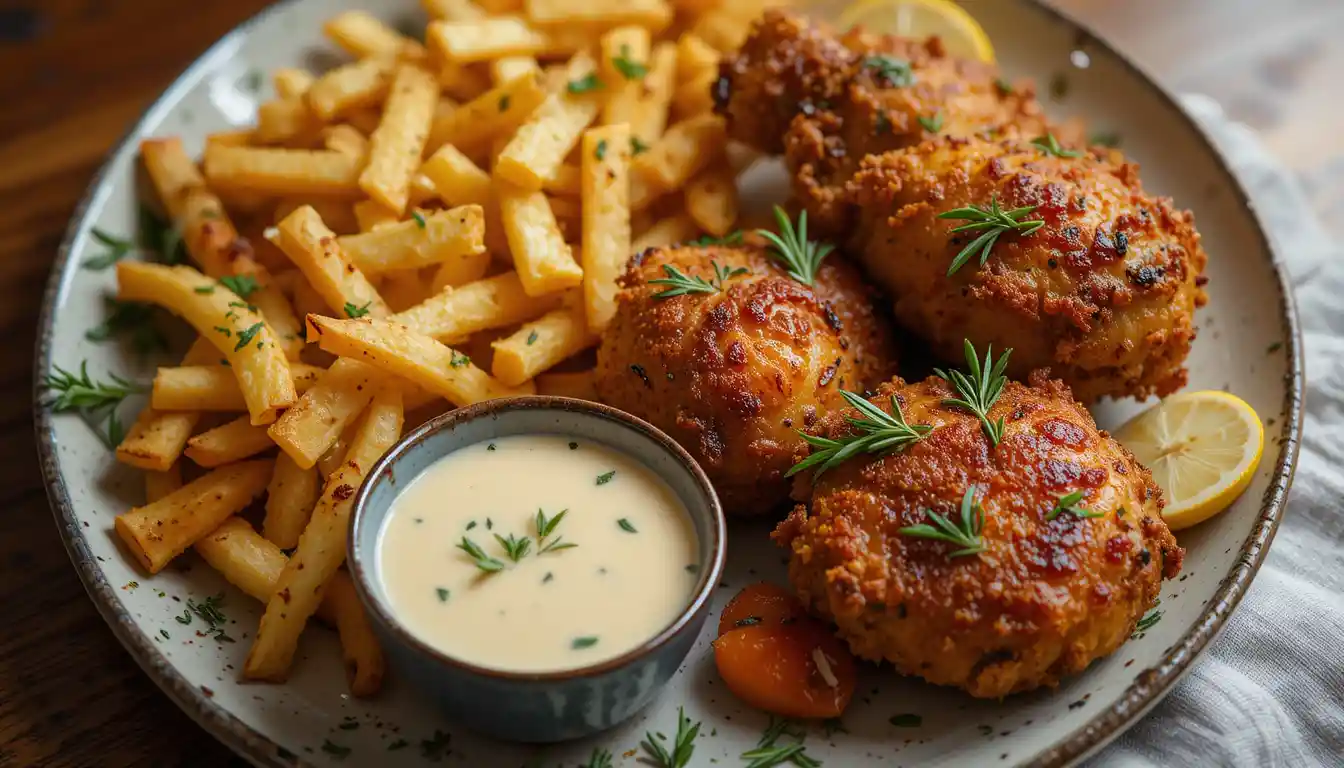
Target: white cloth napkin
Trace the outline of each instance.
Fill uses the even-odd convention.
[[[1299,462],[1286,513],[1266,560],[1237,611],[1185,679],[1140,722],[1090,762],[1098,768],[1213,766],[1344,766],[1344,556],[1344,518],[1339,513],[1344,493],[1344,316],[1344,251],[1313,218],[1311,205],[1288,172],[1279,166],[1249,129],[1228,120],[1215,102],[1203,96],[1186,96],[1182,105],[1208,130],[1244,184],[1267,225],[1295,289],[1303,334],[1307,373],[1305,422]]]

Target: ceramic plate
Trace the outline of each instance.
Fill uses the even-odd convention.
[[[1161,622],[1055,690],[984,702],[873,668],[864,668],[858,693],[839,730],[812,729],[807,752],[829,765],[1063,765],[1096,750],[1146,711],[1176,682],[1234,609],[1263,558],[1278,521],[1296,457],[1302,374],[1296,321],[1283,276],[1246,196],[1197,126],[1143,74],[1070,21],[1026,0],[970,4],[991,36],[1009,75],[1032,75],[1051,111],[1085,117],[1095,131],[1116,131],[1129,155],[1142,163],[1145,186],[1193,209],[1208,251],[1211,304],[1196,316],[1201,331],[1190,360],[1190,389],[1226,389],[1249,401],[1267,422],[1265,457],[1250,489],[1228,512],[1179,536],[1188,553],[1183,574],[1163,588]],[[73,415],[54,416],[37,407],[38,442],[56,520],[80,576],[115,633],[151,677],[190,715],[229,746],[259,765],[339,764],[417,765],[429,761],[474,766],[583,765],[596,745],[612,749],[618,765],[635,765],[634,751],[646,730],[675,732],[678,706],[703,724],[692,765],[742,765],[738,754],[754,746],[768,718],[737,703],[717,679],[706,635],[656,705],[600,739],[539,750],[484,740],[438,717],[400,681],[392,680],[376,701],[355,701],[347,695],[335,634],[319,630],[307,633],[288,685],[240,684],[236,678],[259,618],[259,607],[191,555],[159,576],[145,577],[119,548],[112,532],[113,515],[144,499],[140,473],[120,466],[87,425]],[[158,360],[140,360],[128,349],[87,341],[85,331],[103,320],[103,297],[113,291],[113,272],[82,269],[80,263],[100,250],[89,229],[131,233],[136,224],[136,143],[147,135],[180,134],[192,153],[200,151],[205,133],[248,125],[270,86],[257,75],[285,65],[318,68],[339,60],[319,34],[322,20],[346,8],[366,6],[393,22],[419,17],[416,0],[292,0],[275,5],[218,42],[159,99],[111,156],[80,207],[59,254],[46,299],[35,363],[39,381],[55,365],[74,367],[87,358],[92,372],[147,378]],[[767,540],[765,525],[732,527],[728,572],[715,608],[749,580],[783,580],[782,556]],[[186,601],[221,594],[233,643],[216,642],[177,622]],[[1112,427],[1141,406],[1129,401],[1098,408],[1098,421]],[[749,174],[747,191],[776,188],[777,168],[761,167]]]

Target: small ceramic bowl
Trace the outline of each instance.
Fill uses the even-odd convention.
[[[494,400],[448,412],[414,429],[375,465],[355,498],[350,525],[348,564],[355,583],[395,670],[424,691],[457,721],[487,734],[510,741],[553,742],[584,737],[616,725],[648,704],[677,670],[697,638],[709,614],[711,592],[719,581],[726,550],[725,517],[710,482],[695,461],[665,433],[631,415],[606,406],[569,398],[537,396]],[[547,673],[517,673],[481,667],[453,658],[416,637],[397,618],[381,585],[378,541],[394,497],[430,465],[454,451],[489,439],[522,434],[559,434],[600,442],[643,463],[666,481],[688,510],[698,540],[699,578],[687,606],[670,625],[638,647],[618,657],[583,668]]]

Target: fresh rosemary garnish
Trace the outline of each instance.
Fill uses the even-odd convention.
[[[612,756],[608,750],[599,748],[594,748],[589,760],[587,764],[580,768],[613,768]]]
[[[708,281],[698,276],[689,276],[680,271],[676,266],[664,264],[663,269],[667,277],[648,281],[652,285],[666,285],[670,287],[652,295],[656,299],[665,299],[695,293],[713,294],[722,291],[725,281],[749,273],[748,269],[744,267],[721,266],[715,261],[710,261],[715,276]]]
[[[685,716],[683,707],[678,708],[678,729],[670,751],[665,745],[666,737],[661,734],[646,732],[645,738],[640,745],[646,753],[646,758],[651,761],[656,768],[684,768],[689,765],[695,748],[695,742],[701,726],[700,722],[691,723],[690,719]]]
[[[495,573],[501,571],[505,568],[505,564],[501,561],[488,555],[475,543],[468,538],[464,536],[461,542],[455,546],[467,554],[481,571],[488,573]]]
[[[803,768],[818,768],[822,763],[806,754],[803,741],[806,734],[787,719],[776,719],[772,717],[771,722],[755,748],[741,754],[740,759],[750,762],[744,768],[772,768],[788,763]],[[778,739],[785,734],[797,740],[791,744],[777,744]]]
[[[347,317],[353,319],[363,317],[369,314],[369,308],[372,302],[371,300],[360,307],[350,302],[345,302],[343,309]]]
[[[257,280],[252,275],[237,275],[233,276],[224,276],[219,279],[219,283],[237,295],[243,300],[247,300],[260,286]]]
[[[149,391],[147,386],[131,382],[113,374],[109,374],[112,383],[92,380],[87,371],[87,360],[81,363],[79,376],[53,365],[53,373],[46,375],[43,387],[57,394],[55,398],[47,403],[54,412],[78,412],[109,449],[116,447],[124,438],[124,428],[116,409],[128,395]]]
[[[1000,395],[1007,381],[1004,371],[1013,350],[1009,349],[1003,353],[996,363],[992,356],[992,344],[988,346],[983,365],[978,358],[975,348],[968,339],[964,339],[964,353],[970,373],[969,377],[956,369],[946,370],[934,368],[934,373],[952,385],[961,397],[944,399],[941,404],[961,407],[970,411],[978,417],[993,446],[997,446],[1002,439],[1005,423],[1002,416],[996,421],[990,421],[988,414]]]
[[[638,531],[634,525],[626,518],[622,518],[617,521],[618,526],[623,530],[629,533],[638,533]]]
[[[419,229],[423,230],[426,229],[427,223],[425,217],[419,210],[411,212],[411,217],[416,223]]]
[[[780,230],[779,234],[757,229],[757,233],[766,238],[772,245],[771,255],[783,264],[788,274],[796,280],[811,287],[821,263],[834,249],[833,244],[816,242],[807,240],[807,211],[800,212],[796,229],[781,207],[775,205],[774,212]]]
[[[620,55],[612,58],[612,64],[619,73],[628,80],[638,80],[644,78],[648,72],[648,65],[632,60],[629,45],[621,45],[620,50]]]
[[[842,397],[860,413],[860,418],[847,417],[846,421],[860,433],[835,439],[800,433],[806,442],[817,450],[789,470],[786,477],[819,465],[817,476],[859,454],[897,452],[918,441],[933,428],[928,425],[911,425],[907,423],[895,394],[890,397],[891,413],[886,413],[856,393],[841,390]]]
[[[703,246],[721,245],[734,246],[741,244],[744,236],[742,230],[735,230],[721,237],[706,234],[692,240],[686,242],[690,245]]]
[[[83,261],[83,267],[94,270],[103,270],[113,265],[128,255],[134,248],[134,244],[128,240],[112,236],[96,227],[91,229],[91,236],[109,250],[104,253]]]
[[[905,59],[882,55],[876,55],[865,58],[862,64],[863,68],[873,71],[877,77],[893,87],[909,87],[915,82],[915,78],[911,62]]]
[[[237,335],[237,342],[233,351],[239,351],[252,341],[255,336],[261,331],[265,324],[259,321],[251,326],[238,332]]]
[[[584,77],[576,80],[569,81],[567,85],[568,93],[576,95],[586,93],[604,88],[604,84],[596,73],[590,73]]]
[[[539,555],[576,547],[576,544],[564,542],[563,537],[557,537],[548,543],[546,539],[552,535],[560,523],[568,513],[568,509],[563,510],[552,518],[548,518],[539,507],[535,520],[537,532],[536,537]]]
[[[571,648],[574,650],[581,650],[595,646],[598,642],[599,638],[595,636],[586,636],[582,637],[574,638],[571,643]]]
[[[944,516],[927,508],[925,512],[935,525],[924,523],[900,528],[899,533],[909,536],[942,541],[956,545],[961,548],[947,554],[949,558],[978,554],[985,549],[981,536],[985,520],[985,513],[981,505],[974,501],[976,486],[970,486],[966,491],[961,502],[959,523],[954,524]]]
[[[1046,516],[1046,520],[1053,520],[1062,512],[1067,512],[1079,518],[1096,518],[1104,516],[1104,512],[1096,512],[1077,506],[1081,502],[1085,495],[1083,491],[1074,491],[1058,498],[1050,512]]]
[[[136,352],[143,355],[156,350],[163,350],[167,348],[167,341],[154,324],[154,309],[152,305],[135,302],[128,302],[108,299],[106,303],[110,313],[103,323],[88,330],[85,335],[86,339],[96,342],[103,342],[123,333],[128,333],[132,344]]]
[[[1159,600],[1154,604],[1154,608],[1140,618],[1136,625],[1131,637],[1135,636],[1150,629],[1160,621],[1164,613],[1156,608],[1162,602]]]
[[[184,613],[188,621],[183,621],[179,618],[179,623],[190,624],[192,613],[206,624],[207,629],[205,634],[222,643],[232,643],[236,642],[233,638],[226,634],[223,628],[227,622],[227,618],[220,609],[225,597],[221,594],[205,598],[200,604],[191,599],[187,599],[187,608],[190,613]]]
[[[1031,235],[1044,225],[1044,220],[1022,218],[1035,210],[1036,206],[1026,206],[1006,211],[1001,209],[996,197],[992,197],[990,207],[971,206],[954,209],[938,215],[940,219],[962,220],[971,222],[951,229],[952,234],[967,231],[981,231],[979,235],[961,250],[953,260],[946,274],[951,277],[979,250],[979,263],[982,267],[987,261],[990,252],[1000,235],[1007,231],[1014,231],[1023,236]]]
[[[495,533],[494,537],[500,545],[505,551],[510,560],[516,563],[520,561],[529,551],[531,546],[531,539],[525,537],[517,537],[513,534],[509,534],[507,538]]]
[[[1033,139],[1031,143],[1042,150],[1056,157],[1063,158],[1077,158],[1083,155],[1082,151],[1068,150],[1063,148],[1052,133],[1047,133],[1044,135]]]
[[[916,119],[922,127],[927,131],[935,134],[942,130],[944,123],[944,113],[940,110],[931,117],[920,116]]]

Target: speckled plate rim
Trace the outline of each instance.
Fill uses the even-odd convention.
[[[1270,254],[1279,293],[1288,363],[1279,454],[1253,529],[1244,541],[1236,563],[1198,621],[1158,664],[1140,673],[1121,698],[1048,749],[1022,764],[1034,768],[1053,768],[1070,764],[1104,747],[1160,701],[1190,668],[1193,661],[1220,631],[1245,594],[1266,555],[1281,520],[1298,459],[1302,424],[1305,375],[1300,327],[1293,295],[1274,243],[1247,192],[1212,139],[1153,76],[1071,16],[1037,0],[1023,0],[1039,7],[1047,16],[1072,29],[1078,42],[1107,52],[1179,116],[1216,159],[1226,187],[1233,191],[1248,220],[1254,221],[1263,252]],[[56,300],[71,260],[74,241],[87,222],[89,208],[105,181],[111,165],[110,159],[95,175],[75,210],[57,253],[43,298],[34,358],[34,425],[40,465],[60,537],[91,599],[117,638],[146,673],[185,713],[225,745],[259,766],[302,765],[300,758],[242,721],[184,678],[137,627],[90,552],[59,468],[52,414],[43,405],[42,377],[51,369]],[[107,156],[112,159],[141,137],[147,123],[178,100],[196,74],[212,66],[234,46],[234,42],[276,12],[302,0],[280,0],[233,28],[193,61],[147,109]]]

